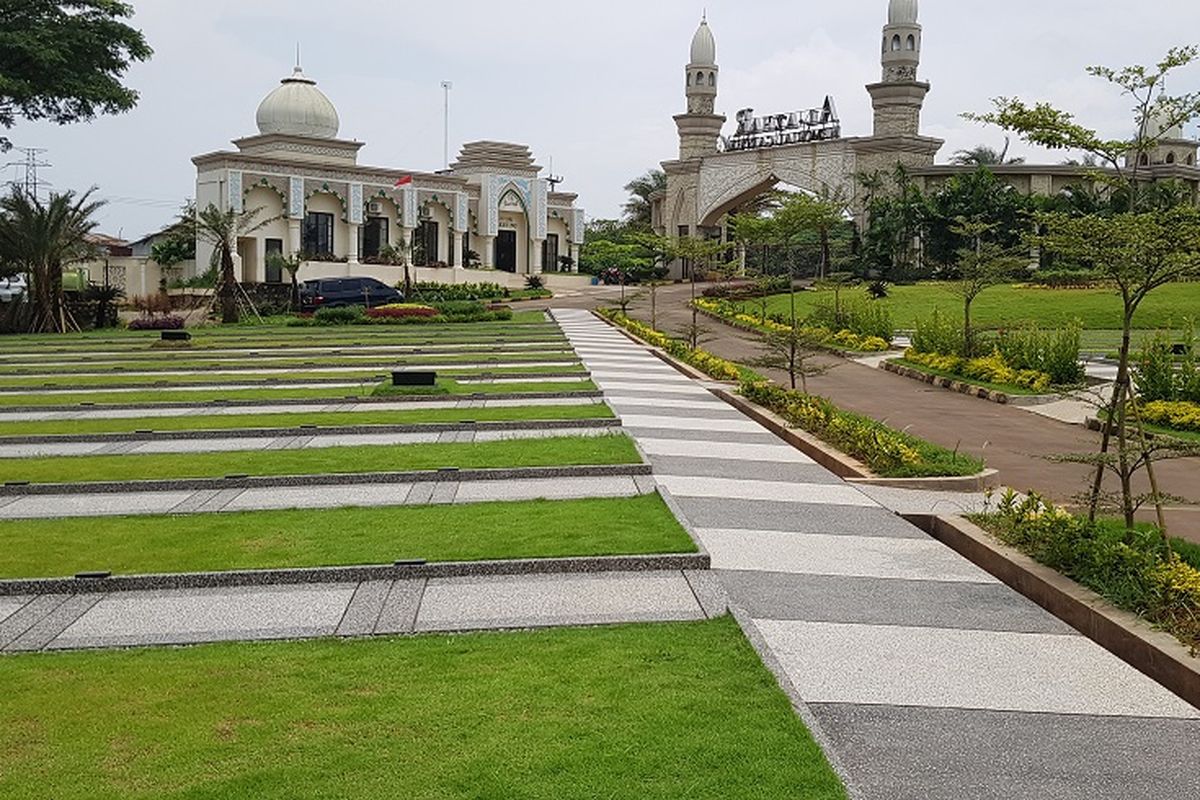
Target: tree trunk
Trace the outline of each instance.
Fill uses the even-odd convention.
[[[971,308],[972,300],[969,298],[964,298],[964,329],[963,356],[968,359],[972,358],[974,353],[973,344],[973,338],[971,324]]]
[[[1103,429],[1100,456],[1106,456],[1109,450],[1111,439],[1118,422],[1118,414],[1124,403],[1125,394],[1129,381],[1129,359],[1131,347],[1131,333],[1133,312],[1137,309],[1127,302],[1123,318],[1122,342],[1120,352],[1117,376]],[[1097,464],[1089,499],[1089,521],[1095,521],[1097,515],[1100,495],[1102,488],[1105,465],[1102,461]]]
[[[828,233],[827,229],[822,228],[820,232],[820,239],[822,255],[821,256],[820,277],[825,279],[829,270],[831,258],[831,251]]]
[[[227,242],[221,244],[221,277],[220,300],[222,319],[222,324],[236,324],[239,320],[236,299],[236,279],[232,252]]]

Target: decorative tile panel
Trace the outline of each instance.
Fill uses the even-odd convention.
[[[585,223],[584,209],[573,209],[571,229],[571,238],[572,244],[580,244],[584,243]]]
[[[300,219],[304,217],[305,213],[304,179],[300,177],[289,177],[289,184],[288,216],[293,219]]]
[[[533,200],[531,213],[533,217],[533,238],[540,241],[547,239],[548,190],[547,181],[538,178],[533,185]]]
[[[362,224],[364,220],[364,200],[363,185],[360,183],[349,183],[349,197],[348,220],[349,224]]]
[[[227,208],[237,213],[241,213],[244,209],[243,185],[243,172],[231,169],[228,173],[227,189],[228,187]]]
[[[463,192],[458,192],[455,196],[454,230],[458,232],[464,232],[469,230],[469,220],[468,195]]]

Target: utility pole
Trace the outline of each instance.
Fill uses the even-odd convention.
[[[39,168],[47,168],[52,167],[50,163],[40,160],[40,155],[48,151],[43,148],[18,147],[13,148],[24,155],[24,160],[5,163],[4,168],[14,167],[23,168],[24,174],[23,180],[16,180],[10,181],[10,186],[14,189],[21,188],[28,196],[37,199],[40,188],[40,184],[38,172]]]
[[[444,169],[449,169],[449,137],[448,133],[449,115],[449,94],[453,86],[452,81],[442,81],[441,84],[444,94],[444,124],[443,159]]]

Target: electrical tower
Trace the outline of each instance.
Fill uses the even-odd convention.
[[[14,191],[19,188],[32,198],[38,198],[41,185],[38,170],[42,168],[49,168],[53,166],[48,162],[41,160],[40,156],[48,151],[43,148],[21,147],[12,148],[24,156],[23,160],[9,162],[3,166],[6,169],[11,167],[23,169],[23,179],[9,181],[9,185]]]

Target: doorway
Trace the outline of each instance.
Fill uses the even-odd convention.
[[[500,270],[516,273],[517,263],[517,254],[516,231],[503,229],[498,231],[496,243],[495,267]]]

